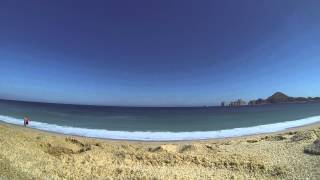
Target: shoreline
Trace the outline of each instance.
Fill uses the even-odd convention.
[[[120,122],[120,125],[105,125],[97,123],[89,127],[89,124],[72,122],[60,123],[60,121],[54,121],[49,119],[47,122],[40,118],[35,114],[34,119],[28,127],[42,130],[47,132],[84,137],[98,138],[99,139],[138,141],[157,141],[161,142],[166,141],[194,141],[216,139],[234,138],[268,133],[279,132],[288,129],[316,122],[320,122],[320,115],[317,106],[306,107],[311,111],[302,115],[294,115],[290,118],[287,118],[287,115],[282,116],[285,118],[271,120],[264,116],[259,115],[260,119],[258,118],[246,121],[239,124],[234,124],[234,118],[230,116],[230,122],[220,124],[219,121],[208,122],[207,126],[199,125],[198,128],[186,125],[187,129],[180,126],[180,124],[172,124],[180,128],[174,128],[162,126],[162,128],[158,128],[153,126],[146,126],[142,128],[132,128]],[[7,123],[21,125],[21,118],[24,115],[16,115],[12,114],[13,116],[0,115],[0,120]],[[119,127],[124,127],[123,130],[119,130]],[[114,131],[112,127],[117,127]],[[315,110],[311,108],[317,108]]]
[[[65,137],[72,137],[85,138],[95,140],[100,140],[110,142],[125,142],[153,144],[172,143],[177,143],[199,142],[218,141],[233,140],[251,138],[264,136],[281,134],[286,133],[293,131],[298,131],[311,129],[315,127],[320,127],[320,121],[318,122],[313,123],[295,127],[289,128],[282,130],[273,132],[263,133],[251,134],[247,135],[243,135],[232,137],[213,138],[203,139],[181,140],[145,140],[123,139],[101,138],[77,135],[67,134],[51,131],[43,130],[35,128],[28,127],[24,127],[21,125],[13,124],[5,122],[1,120],[0,121],[0,125],[4,124],[18,128],[23,128],[37,132],[48,133],[48,134],[60,136]]]

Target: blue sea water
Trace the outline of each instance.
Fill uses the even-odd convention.
[[[187,140],[216,138],[233,137],[254,134],[280,131],[285,129],[313,123],[320,122],[320,103],[292,104],[278,104],[258,106],[228,107],[116,107],[73,105],[40,103],[0,100],[0,121],[19,125],[23,125],[23,116],[28,115],[31,121],[29,127],[49,131],[67,134],[100,138],[139,140]]]

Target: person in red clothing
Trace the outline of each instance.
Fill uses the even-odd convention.
[[[26,127],[29,123],[29,118],[30,117],[26,116],[24,118],[24,126]]]

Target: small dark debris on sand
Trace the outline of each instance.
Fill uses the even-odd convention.
[[[308,131],[304,132],[299,132],[295,134],[295,135],[291,137],[291,141],[295,142],[305,140],[309,140],[315,138],[316,136],[313,131]]]
[[[281,141],[287,139],[287,138],[281,135],[276,135],[274,136],[266,136],[262,138],[262,140],[271,141]]]
[[[68,154],[69,155],[74,153],[73,150],[65,147],[59,146],[52,146],[49,144],[46,152],[51,155],[56,156],[60,156],[66,154]]]
[[[67,141],[65,142],[71,142],[72,143],[83,147],[85,145],[83,143],[78,140],[74,138],[67,137],[65,140]]]
[[[180,148],[179,152],[182,153],[188,151],[192,151],[196,150],[196,146],[195,145],[187,144],[188,145],[184,145]]]
[[[255,143],[259,141],[260,140],[254,139],[250,139],[246,141],[249,143]]]
[[[319,155],[320,155],[320,138],[316,140],[313,142],[314,143],[305,147],[304,152],[308,154]]]

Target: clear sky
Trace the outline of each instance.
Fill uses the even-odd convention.
[[[247,100],[260,97],[265,98],[278,90],[293,96],[320,96],[320,1],[284,0],[245,0],[237,1],[203,0],[199,1],[183,0],[138,0],[82,1],[78,0],[58,1],[23,1],[4,0],[0,2],[0,98],[22,100],[83,104],[145,106],[214,105],[223,100],[228,101],[240,98]]]

